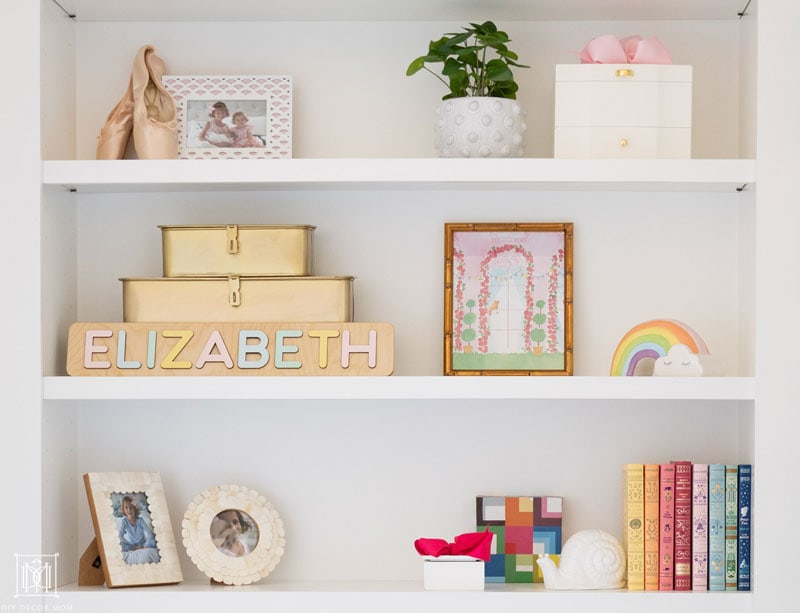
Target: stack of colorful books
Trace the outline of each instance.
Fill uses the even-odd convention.
[[[705,464],[686,461],[675,461],[663,464],[623,464],[623,544],[627,558],[628,590],[697,591],[750,591],[750,550],[752,466],[748,464]]]

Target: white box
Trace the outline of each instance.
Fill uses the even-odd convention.
[[[555,158],[691,158],[692,89],[692,65],[622,64],[558,64],[556,68],[554,154]]]
[[[455,555],[445,555],[437,557],[424,556],[424,589],[429,590],[483,590],[485,581],[484,574],[484,562],[471,556]]]

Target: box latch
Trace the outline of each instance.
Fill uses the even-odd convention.
[[[241,305],[240,282],[240,278],[237,276],[231,276],[228,278],[229,284],[229,304],[235,307]]]
[[[621,68],[616,70],[615,75],[618,77],[633,77],[634,73],[633,69],[627,68]]]
[[[238,225],[226,225],[226,233],[227,249],[227,253],[232,254],[236,254],[239,252],[238,229]]]

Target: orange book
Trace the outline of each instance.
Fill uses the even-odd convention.
[[[659,507],[660,495],[659,482],[660,468],[658,464],[645,464],[644,469],[644,589],[655,591],[659,589]]]

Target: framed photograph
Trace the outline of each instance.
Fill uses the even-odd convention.
[[[124,472],[120,473],[88,473],[83,476],[106,585],[111,588],[115,587],[178,583],[183,580],[161,479],[159,473],[143,472]]]
[[[179,159],[237,159],[292,158],[292,82],[289,76],[252,75],[245,76],[164,75],[162,82],[175,100],[179,135]]]
[[[571,375],[573,371],[572,321],[573,227],[571,223],[446,223],[445,228],[445,247],[444,374],[452,375]]]
[[[285,542],[283,524],[274,506],[254,490],[237,484],[226,484],[210,488],[197,495],[187,509],[182,522],[183,542],[189,556],[199,569],[216,582],[231,585],[243,585],[255,582],[267,576],[276,567],[284,552]]]

